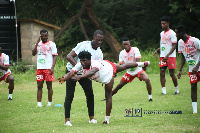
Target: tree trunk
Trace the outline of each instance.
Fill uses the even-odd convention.
[[[122,49],[120,45],[112,34],[103,27],[99,21],[92,7],[92,0],[86,0],[86,9],[87,15],[88,15],[90,19],[89,21],[94,24],[94,25],[96,28],[97,29],[102,30],[104,34],[104,38],[105,42],[109,45],[111,49],[113,54],[118,61],[119,57],[119,54]]]

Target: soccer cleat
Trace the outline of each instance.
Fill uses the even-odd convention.
[[[38,105],[35,107],[43,107],[43,105]]]
[[[53,105],[51,104],[47,104],[47,107],[51,107]]]
[[[176,95],[181,94],[179,92],[175,92],[174,95]]]
[[[145,61],[144,64],[144,66],[149,66],[150,65],[150,61]]]
[[[68,126],[72,126],[71,122],[69,121],[67,121],[64,125]]]
[[[93,119],[88,121],[90,122],[88,123],[97,123],[97,120]]]
[[[149,100],[149,101],[153,101],[151,97]]]
[[[194,115],[197,113],[193,112],[193,116]]]
[[[9,101],[13,99],[9,97],[8,100]]]
[[[100,100],[102,101],[106,101],[106,97],[105,99]]]
[[[162,94],[165,95],[166,95],[166,89],[163,89],[162,87]]]
[[[104,121],[103,124],[109,124],[109,122],[108,121]]]

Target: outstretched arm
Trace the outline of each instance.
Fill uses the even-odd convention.
[[[82,75],[76,75],[72,77],[73,80],[77,81],[83,78],[87,78],[91,77],[98,71],[100,71],[96,68],[92,68],[91,70]]]
[[[0,64],[0,68],[7,71],[9,67],[9,65],[6,65]]]
[[[155,50],[154,53],[154,58],[155,56],[160,50],[160,48],[159,48]]]
[[[69,73],[65,74],[64,78],[62,75],[62,78],[58,77],[58,81],[62,84],[63,83],[77,73],[71,70]]]

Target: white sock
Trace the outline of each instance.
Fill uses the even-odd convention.
[[[144,62],[136,62],[138,65],[138,67],[144,67]]]
[[[8,98],[11,98],[12,100],[12,94],[10,94],[9,93]]]
[[[106,120],[109,124],[109,120],[110,116],[105,116],[105,122]]]
[[[197,113],[197,102],[192,102],[193,112],[193,113]]]
[[[52,105],[52,102],[48,102],[48,105]]]
[[[42,106],[42,103],[40,102],[37,103],[39,104],[37,105]]]
[[[152,99],[152,95],[153,94],[149,95],[149,99]]]
[[[175,87],[175,92],[179,93],[178,87],[179,86]]]
[[[166,87],[162,87],[162,93],[165,94],[166,94]]]

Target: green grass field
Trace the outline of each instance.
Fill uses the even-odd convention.
[[[105,101],[101,101],[104,97],[104,86],[98,82],[93,82],[95,101],[95,118],[99,122],[96,124],[89,124],[89,121],[86,104],[85,95],[82,89],[78,83],[76,88],[74,100],[72,104],[71,115],[71,121],[73,125],[72,127],[66,127],[64,124],[64,106],[60,107],[54,106],[57,104],[64,104],[65,94],[65,84],[60,85],[57,81],[53,82],[53,87],[54,91],[53,98],[53,107],[46,107],[48,101],[47,98],[47,91],[46,86],[44,83],[43,94],[43,100],[42,98],[43,108],[36,108],[37,101],[36,98],[36,93],[37,89],[34,74],[15,74],[15,88],[12,101],[7,101],[8,93],[7,84],[0,82],[0,133],[16,133],[39,132],[49,132],[64,133],[68,132],[85,133],[95,132],[99,133],[104,132],[146,132],[150,133],[155,132],[189,132],[200,132],[200,115],[198,114],[192,115],[192,110],[190,94],[190,87],[188,75],[183,75],[181,80],[178,80],[179,85],[180,95],[174,95],[174,88],[171,80],[169,74],[166,74],[166,79],[167,95],[161,95],[161,88],[159,78],[159,74],[148,74],[153,88],[153,102],[149,102],[145,83],[135,79],[132,83],[128,84],[113,97],[113,105],[109,125],[101,125],[105,117]],[[142,117],[125,117],[125,109],[130,109],[132,108],[146,110],[157,110],[166,111],[173,110],[182,111],[182,114],[142,114]],[[115,86],[118,84],[122,75],[118,75],[115,79]],[[200,104],[198,104],[198,110],[200,110]],[[198,96],[200,96],[200,91],[198,91]],[[199,88],[199,83],[198,84],[198,90]]]

